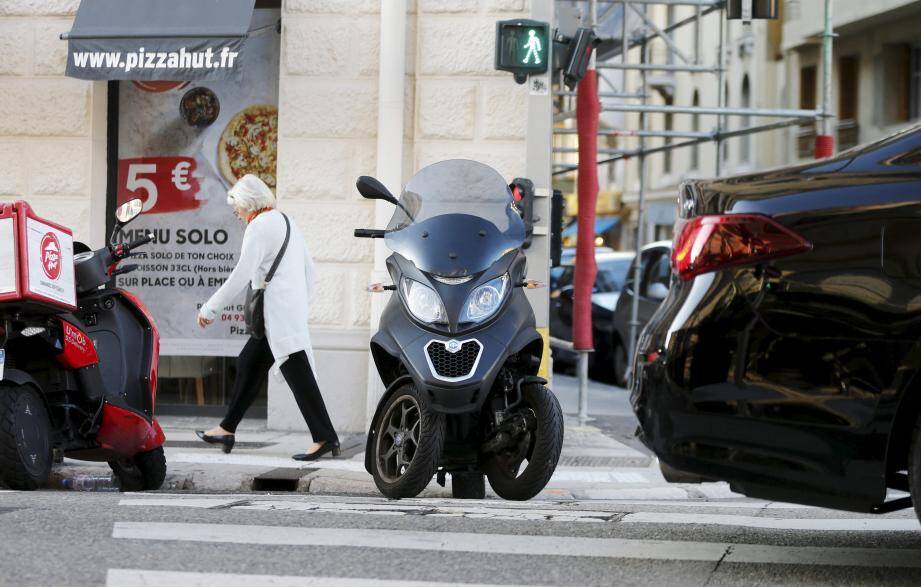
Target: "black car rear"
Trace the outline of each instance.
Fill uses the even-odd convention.
[[[704,477],[729,481],[735,490],[751,496],[860,511],[880,511],[907,503],[883,505],[888,488],[907,490],[911,438],[921,409],[921,391],[917,377],[921,356],[921,131],[913,130],[817,164],[738,177],[691,182],[682,187],[679,205],[682,219],[672,257],[674,286],[640,337],[632,384],[632,400],[645,441],[668,466]]]

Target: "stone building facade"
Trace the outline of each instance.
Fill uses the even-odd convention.
[[[365,427],[369,385],[368,344],[372,321],[370,294],[365,291],[374,268],[376,243],[351,236],[354,227],[384,227],[374,203],[361,199],[354,187],[356,176],[376,174],[379,99],[380,5],[387,0],[283,0],[279,89],[278,195],[281,207],[301,225],[318,267],[318,289],[311,306],[311,329],[321,385],[337,430],[360,430]],[[41,214],[75,229],[75,237],[98,247],[103,243],[106,211],[106,83],[65,78],[66,44],[57,37],[70,28],[79,0],[6,0],[0,4],[0,158],[0,199],[26,198]],[[472,158],[493,165],[510,179],[523,174],[526,149],[527,91],[493,69],[495,20],[529,15],[528,0],[409,0],[406,17],[403,181],[424,165],[447,158]],[[269,427],[303,429],[303,423],[285,386],[269,383]]]

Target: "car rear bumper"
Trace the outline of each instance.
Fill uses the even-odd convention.
[[[681,312],[675,306],[657,314],[641,335],[635,356],[630,400],[640,426],[638,433],[640,440],[664,462],[673,468],[707,478],[728,481],[734,491],[758,498],[864,512],[870,511],[885,499],[885,483],[879,474],[881,463],[860,463],[855,459],[844,471],[838,467],[841,457],[823,458],[821,447],[833,452],[855,441],[853,433],[780,423],[750,416],[744,408],[735,413],[718,413],[700,401],[703,396],[712,397],[714,390],[742,396],[749,391],[744,384],[730,380],[699,386],[680,380],[694,367],[690,364],[707,353],[708,344],[719,353],[720,344],[712,344],[705,331],[697,328],[682,329],[675,319]]]

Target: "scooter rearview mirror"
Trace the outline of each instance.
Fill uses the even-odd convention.
[[[373,177],[367,176],[360,176],[356,183],[356,187],[361,195],[367,199],[378,199],[386,201],[394,205],[398,205],[398,201],[391,193],[382,182]]]
[[[110,236],[110,244],[114,244],[119,230],[139,216],[143,210],[143,201],[139,198],[134,198],[124,203],[117,208],[115,212],[116,221]]]
[[[119,224],[123,226],[135,219],[142,211],[143,203],[140,198],[134,198],[124,203],[116,209],[115,216]]]

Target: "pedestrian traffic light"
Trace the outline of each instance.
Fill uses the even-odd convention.
[[[593,50],[600,42],[593,30],[589,28],[579,28],[575,34],[569,41],[569,50],[563,68],[564,83],[572,90],[584,76],[590,62]]]
[[[521,84],[525,83],[528,75],[545,73],[548,69],[550,50],[549,24],[545,22],[527,19],[513,19],[515,20],[498,21],[496,28],[495,69],[502,71],[508,71],[513,73],[516,81]]]

